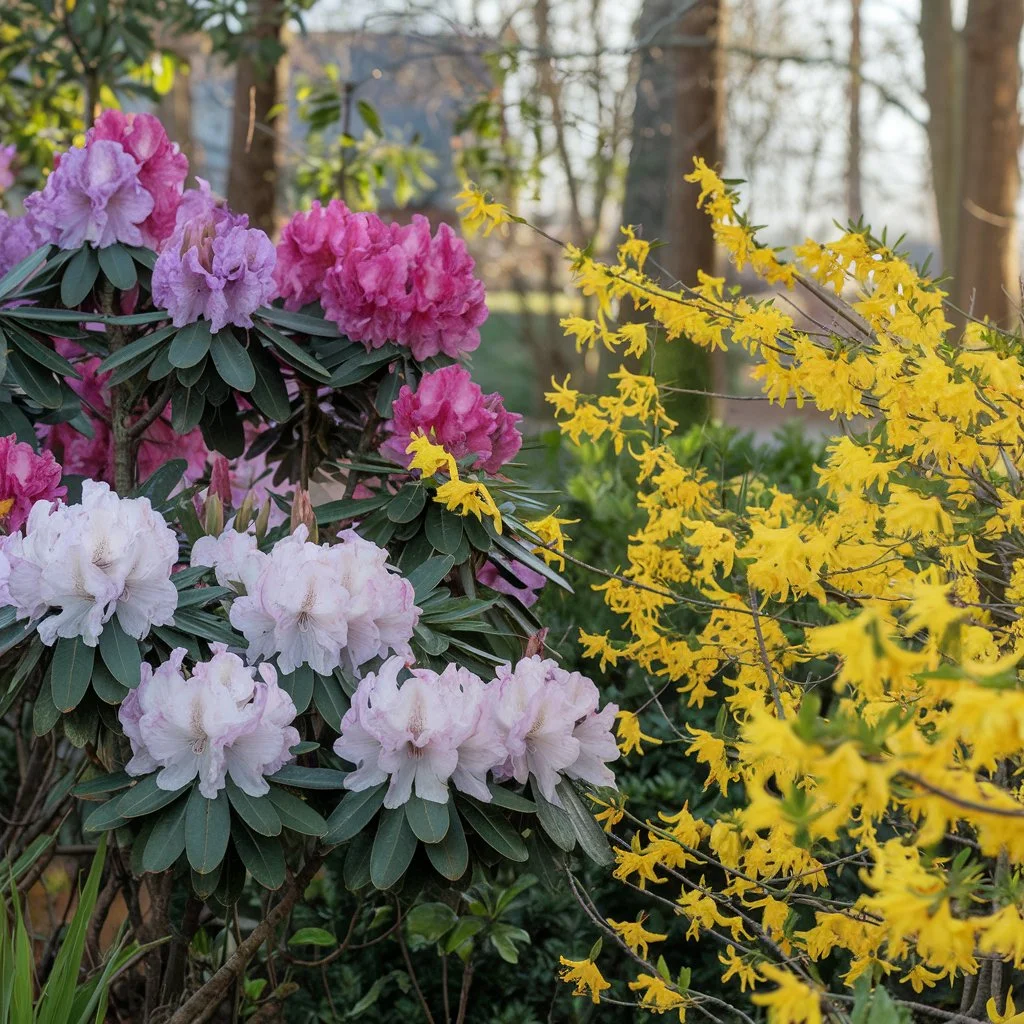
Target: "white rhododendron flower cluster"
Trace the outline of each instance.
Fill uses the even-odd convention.
[[[485,776],[524,783],[531,777],[547,801],[561,805],[555,788],[564,775],[602,786],[615,786],[614,773],[605,765],[619,756],[612,728],[618,708],[610,703],[598,712],[599,694],[593,682],[578,673],[568,673],[553,662],[536,656],[499,668],[497,678],[486,683],[467,670],[450,664],[441,675],[426,669],[413,669],[403,683],[397,678],[405,666],[401,658],[392,658],[360,682],[333,749],[338,755],[358,767],[345,779],[345,787],[359,792],[391,779],[384,803],[389,809],[403,804],[413,795],[436,802],[447,802],[449,782],[459,790],[487,802],[491,799]]]
[[[142,640],[154,625],[171,624],[177,603],[177,591],[169,576],[180,552],[175,534],[147,498],[121,498],[104,483],[87,480],[83,483],[81,504],[71,505],[43,500],[36,502],[27,519],[24,535],[16,533],[4,538],[0,559],[0,603],[15,607],[19,619],[38,620],[38,633],[44,644],[51,645],[59,638],[81,637],[88,646],[95,646],[105,625],[115,614],[126,634]]]
[[[342,666],[358,675],[360,667],[374,658],[392,652],[404,658],[411,657],[410,640],[419,617],[411,584],[387,565],[388,552],[350,530],[340,533],[337,544],[316,544],[308,541],[308,529],[301,524],[293,534],[278,541],[269,554],[257,550],[254,536],[228,530],[215,539],[203,539],[194,546],[192,565],[212,565],[220,583],[241,589],[231,605],[230,621],[247,639],[249,660],[276,656],[280,672],[289,674],[304,663],[323,676]]]
[[[256,798],[270,791],[264,775],[272,774],[293,758],[290,751],[301,739],[292,724],[297,712],[289,695],[278,685],[276,669],[267,662],[253,669],[219,643],[213,645],[213,658],[195,665],[188,676],[181,670],[186,651],[180,647],[156,670],[143,663],[141,684],[127,695],[119,709],[120,723],[131,744],[133,756],[124,769],[135,777],[159,770],[156,781],[161,790],[175,791],[198,777],[200,794],[212,800],[225,785],[226,775],[244,792]]]

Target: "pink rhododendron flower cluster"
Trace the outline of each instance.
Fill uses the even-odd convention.
[[[82,379],[67,378],[67,385],[83,400],[82,411],[91,426],[92,436],[86,436],[69,423],[43,424],[37,428],[44,447],[53,452],[64,467],[65,472],[113,483],[113,442],[110,427],[110,403],[106,381],[109,375],[96,373],[101,361],[99,357],[81,358],[83,350],[73,342],[55,338],[55,349],[74,363]],[[199,478],[205,470],[208,452],[198,428],[182,436],[172,429],[168,411],[147,428],[138,449],[137,459],[139,479],[145,479],[172,458],[184,458],[187,463],[185,479],[190,482]]]
[[[252,327],[251,313],[271,299],[274,293],[273,274],[276,257],[274,246],[263,231],[246,227],[247,221],[213,207],[178,225],[157,259],[152,276],[152,294],[154,303],[168,311],[175,326],[181,328],[202,318],[209,321],[210,331],[215,334],[229,324],[241,327]]]
[[[352,213],[338,200],[324,208],[316,204],[309,212],[297,214],[283,231],[278,251],[277,286],[288,307],[293,309],[319,298],[325,313],[350,338],[375,349],[390,341],[409,347],[414,357],[421,360],[442,353],[456,357],[479,346],[479,328],[487,316],[483,283],[473,274],[474,263],[463,242],[447,224],[441,224],[433,236],[427,219],[416,214],[409,225],[387,224],[373,213]]]
[[[0,209],[0,275],[5,274],[18,263],[47,242],[46,235],[37,226],[34,218],[28,214],[13,218]]]
[[[138,163],[138,182],[153,199],[153,209],[139,227],[145,244],[155,249],[173,232],[177,213],[189,167],[188,159],[170,139],[159,119],[151,114],[130,113],[109,109],[102,112],[87,134],[87,148],[102,139],[117,143]]]
[[[477,581],[498,593],[517,598],[525,607],[529,607],[537,601],[540,591],[546,583],[546,578],[518,561],[509,561],[509,566],[519,581],[518,585],[500,573],[494,561],[489,559],[481,565],[476,574]]]
[[[70,505],[37,500],[28,517],[24,537],[19,532],[4,538],[0,558],[0,603],[15,607],[18,618],[36,621],[39,637],[49,646],[59,638],[82,637],[88,646],[95,646],[106,623],[115,615],[126,634],[142,640],[154,625],[170,625],[177,605],[177,591],[169,576],[180,552],[175,534],[147,498],[121,498],[104,483],[85,480],[80,504]]]
[[[224,786],[227,775],[245,793],[257,798],[270,791],[266,778],[292,759],[291,749],[301,740],[292,723],[297,713],[290,696],[278,685],[276,669],[266,662],[254,670],[220,644],[214,644],[212,659],[195,664],[189,676],[182,671],[185,648],[174,649],[169,660],[156,669],[143,662],[141,683],[122,702],[118,716],[134,753],[124,770],[135,777],[158,770],[157,787],[172,792],[198,778],[200,794],[212,800]]]
[[[322,675],[342,666],[358,674],[361,665],[390,652],[411,657],[410,639],[419,617],[411,584],[387,565],[388,552],[350,530],[342,532],[336,545],[309,543],[307,527],[300,525],[293,534],[277,542],[269,554],[258,551],[252,535],[226,531],[213,541],[198,541],[193,550],[192,565],[211,564],[223,585],[240,584],[246,593],[233,601],[229,620],[248,640],[251,659],[277,657],[278,668],[286,675],[305,663]]]
[[[424,374],[415,392],[406,384],[402,387],[393,405],[392,417],[384,427],[391,434],[380,448],[381,454],[406,467],[413,457],[406,452],[413,434],[423,434],[446,449],[457,460],[472,455],[478,456],[472,467],[494,474],[517,454],[522,444],[522,435],[516,427],[522,416],[505,410],[502,396],[498,393],[484,395],[467,370],[459,365],[452,365]]]
[[[28,443],[18,442],[15,435],[0,437],[0,522],[12,533],[19,530],[26,521],[32,507],[37,500],[56,501],[65,497],[67,489],[61,483],[62,469],[50,452],[38,453]]]
[[[360,791],[390,780],[384,805],[397,808],[413,795],[436,802],[447,802],[449,781],[457,789],[485,801],[492,799],[485,780],[489,772],[497,782],[512,778],[523,784],[530,777],[548,801],[561,805],[555,788],[564,775],[602,786],[615,786],[614,775],[606,763],[619,757],[612,729],[618,708],[611,703],[598,713],[599,693],[591,680],[534,656],[499,668],[497,678],[486,683],[465,669],[450,664],[441,675],[426,669],[414,669],[403,683],[397,679],[405,663],[394,657],[360,682],[333,750],[358,768],[346,777],[345,788]]]

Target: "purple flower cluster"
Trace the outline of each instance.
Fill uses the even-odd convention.
[[[309,212],[297,214],[285,227],[278,249],[278,264],[275,276],[279,295],[292,310],[319,298],[325,313],[350,338],[375,349],[390,341],[408,347],[415,358],[422,360],[441,353],[456,357],[479,346],[479,328],[487,316],[483,283],[473,275],[474,263],[463,242],[447,224],[441,224],[432,236],[428,220],[416,214],[409,225],[386,223],[373,213],[351,213],[342,202],[334,200],[325,208],[316,203]]]
[[[406,665],[401,658],[392,658],[360,682],[333,748],[338,755],[358,767],[343,783],[356,792],[390,781],[384,805],[391,808],[404,804],[412,795],[443,804],[448,798],[450,785],[485,802],[491,799],[487,784],[488,772],[496,782],[512,779],[521,784],[530,779],[548,801],[560,806],[556,787],[564,776],[600,786],[615,786],[615,777],[606,764],[619,756],[612,729],[618,707],[610,703],[598,712],[599,694],[593,682],[578,673],[568,673],[553,662],[536,656],[499,668],[496,679],[486,683],[467,670],[451,664],[440,674],[427,669],[414,669],[403,683],[397,678]]]
[[[11,268],[47,242],[46,234],[39,229],[34,218],[27,214],[13,218],[0,209],[0,275],[6,274]]]

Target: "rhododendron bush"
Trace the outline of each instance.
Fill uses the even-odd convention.
[[[483,394],[464,364],[487,314],[483,287],[460,237],[419,217],[401,228],[334,202],[294,216],[277,245],[214,197],[205,181],[186,189],[188,163],[154,117],[106,111],[78,147],[61,154],[44,187],[0,227],[0,471],[0,717],[16,740],[23,783],[3,806],[4,853],[13,859],[70,830],[87,843],[108,832],[117,851],[105,885],[123,896],[139,940],[172,938],[146,955],[145,1020],[160,1006],[181,1023],[212,1012],[251,957],[274,933],[325,860],[338,859],[361,900],[413,903],[422,884],[459,894],[472,876],[555,868],[574,847],[601,863],[611,852],[585,801],[588,791],[612,792],[615,706],[603,702],[594,683],[542,656],[544,630],[528,607],[542,585],[565,586],[544,539],[554,512],[511,476],[522,434],[499,394]],[[202,914],[224,917],[253,888],[264,892],[264,918],[212,978],[183,968],[183,960]]]
[[[943,288],[857,224],[827,245],[809,240],[786,254],[764,246],[737,208],[737,194],[699,160],[692,175],[719,240],[739,269],[752,268],[778,295],[755,298],[707,274],[679,290],[660,283],[652,247],[628,229],[611,263],[568,248],[578,285],[596,313],[562,322],[579,346],[598,345],[639,359],[612,372],[610,393],[590,396],[556,380],[549,395],[561,432],[575,445],[602,445],[631,465],[640,524],[621,546],[621,567],[595,582],[622,629],[579,631],[584,650],[601,667],[635,664],[649,683],[650,697],[618,713],[620,747],[632,760],[673,743],[705,781],[706,798],[639,818],[623,797],[595,798],[615,848],[614,877],[635,897],[636,919],[610,919],[577,881],[570,884],[604,944],[564,951],[561,976],[593,1003],[628,1000],[672,1018],[785,1022],[1020,1019],[1011,989],[1024,963],[1024,795],[1024,698],[1019,663],[1024,650],[1024,367],[1021,338],[950,307]],[[675,436],[650,365],[655,330],[671,343],[745,350],[767,399],[782,406],[813,406],[833,427],[809,494],[752,471],[734,476],[695,465]],[[508,220],[502,208],[470,190],[466,206],[478,224]],[[691,967],[718,963],[713,982],[695,985]],[[693,719],[706,704],[719,708],[713,725],[700,729]],[[608,953],[610,943],[631,967],[623,978]],[[625,299],[640,323],[615,323]],[[559,528],[546,541],[573,555]],[[670,939],[672,923],[682,918],[686,942]]]

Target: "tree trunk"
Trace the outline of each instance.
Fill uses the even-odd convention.
[[[236,68],[230,162],[227,195],[229,205],[234,211],[248,213],[251,225],[272,234],[275,229],[278,141],[277,117],[271,118],[270,113],[279,102],[282,55],[281,39],[285,17],[283,0],[251,0],[251,20],[244,37]]]
[[[1002,325],[1009,325],[1020,303],[1020,274],[1016,206],[1020,188],[1019,154],[1021,129],[1018,103],[1021,75],[1018,53],[1024,20],[1024,0],[970,0],[965,28],[964,138],[962,148],[962,199],[960,204],[956,272],[957,305],[977,317],[985,316]]]
[[[862,59],[861,36],[861,0],[850,0],[850,35],[849,58],[850,71],[849,92],[849,115],[847,161],[847,214],[851,221],[858,222],[863,214],[862,176],[861,172],[862,150],[861,107],[861,69]]]
[[[963,40],[953,26],[951,0],[928,0],[921,4],[919,31],[923,49],[925,80],[925,96],[929,106],[928,136],[932,180],[937,212],[943,271],[951,274],[956,267],[957,239],[960,211],[960,187],[962,156],[963,92]]]
[[[674,113],[668,164],[669,174],[666,247],[659,252],[658,259],[670,276],[687,287],[696,283],[699,271],[715,273],[715,244],[708,215],[696,207],[699,186],[683,179],[692,168],[694,157],[700,156],[711,166],[721,165],[723,156],[722,133],[725,92],[724,88],[723,7],[721,0],[701,0],[678,19],[673,35],[706,39],[706,46],[681,45],[674,48]],[[712,390],[711,354],[681,340],[666,347],[660,358],[663,373],[659,375],[664,382],[688,389]],[[703,421],[709,412],[709,401],[693,395],[681,395],[666,403],[670,414],[684,426]]]

